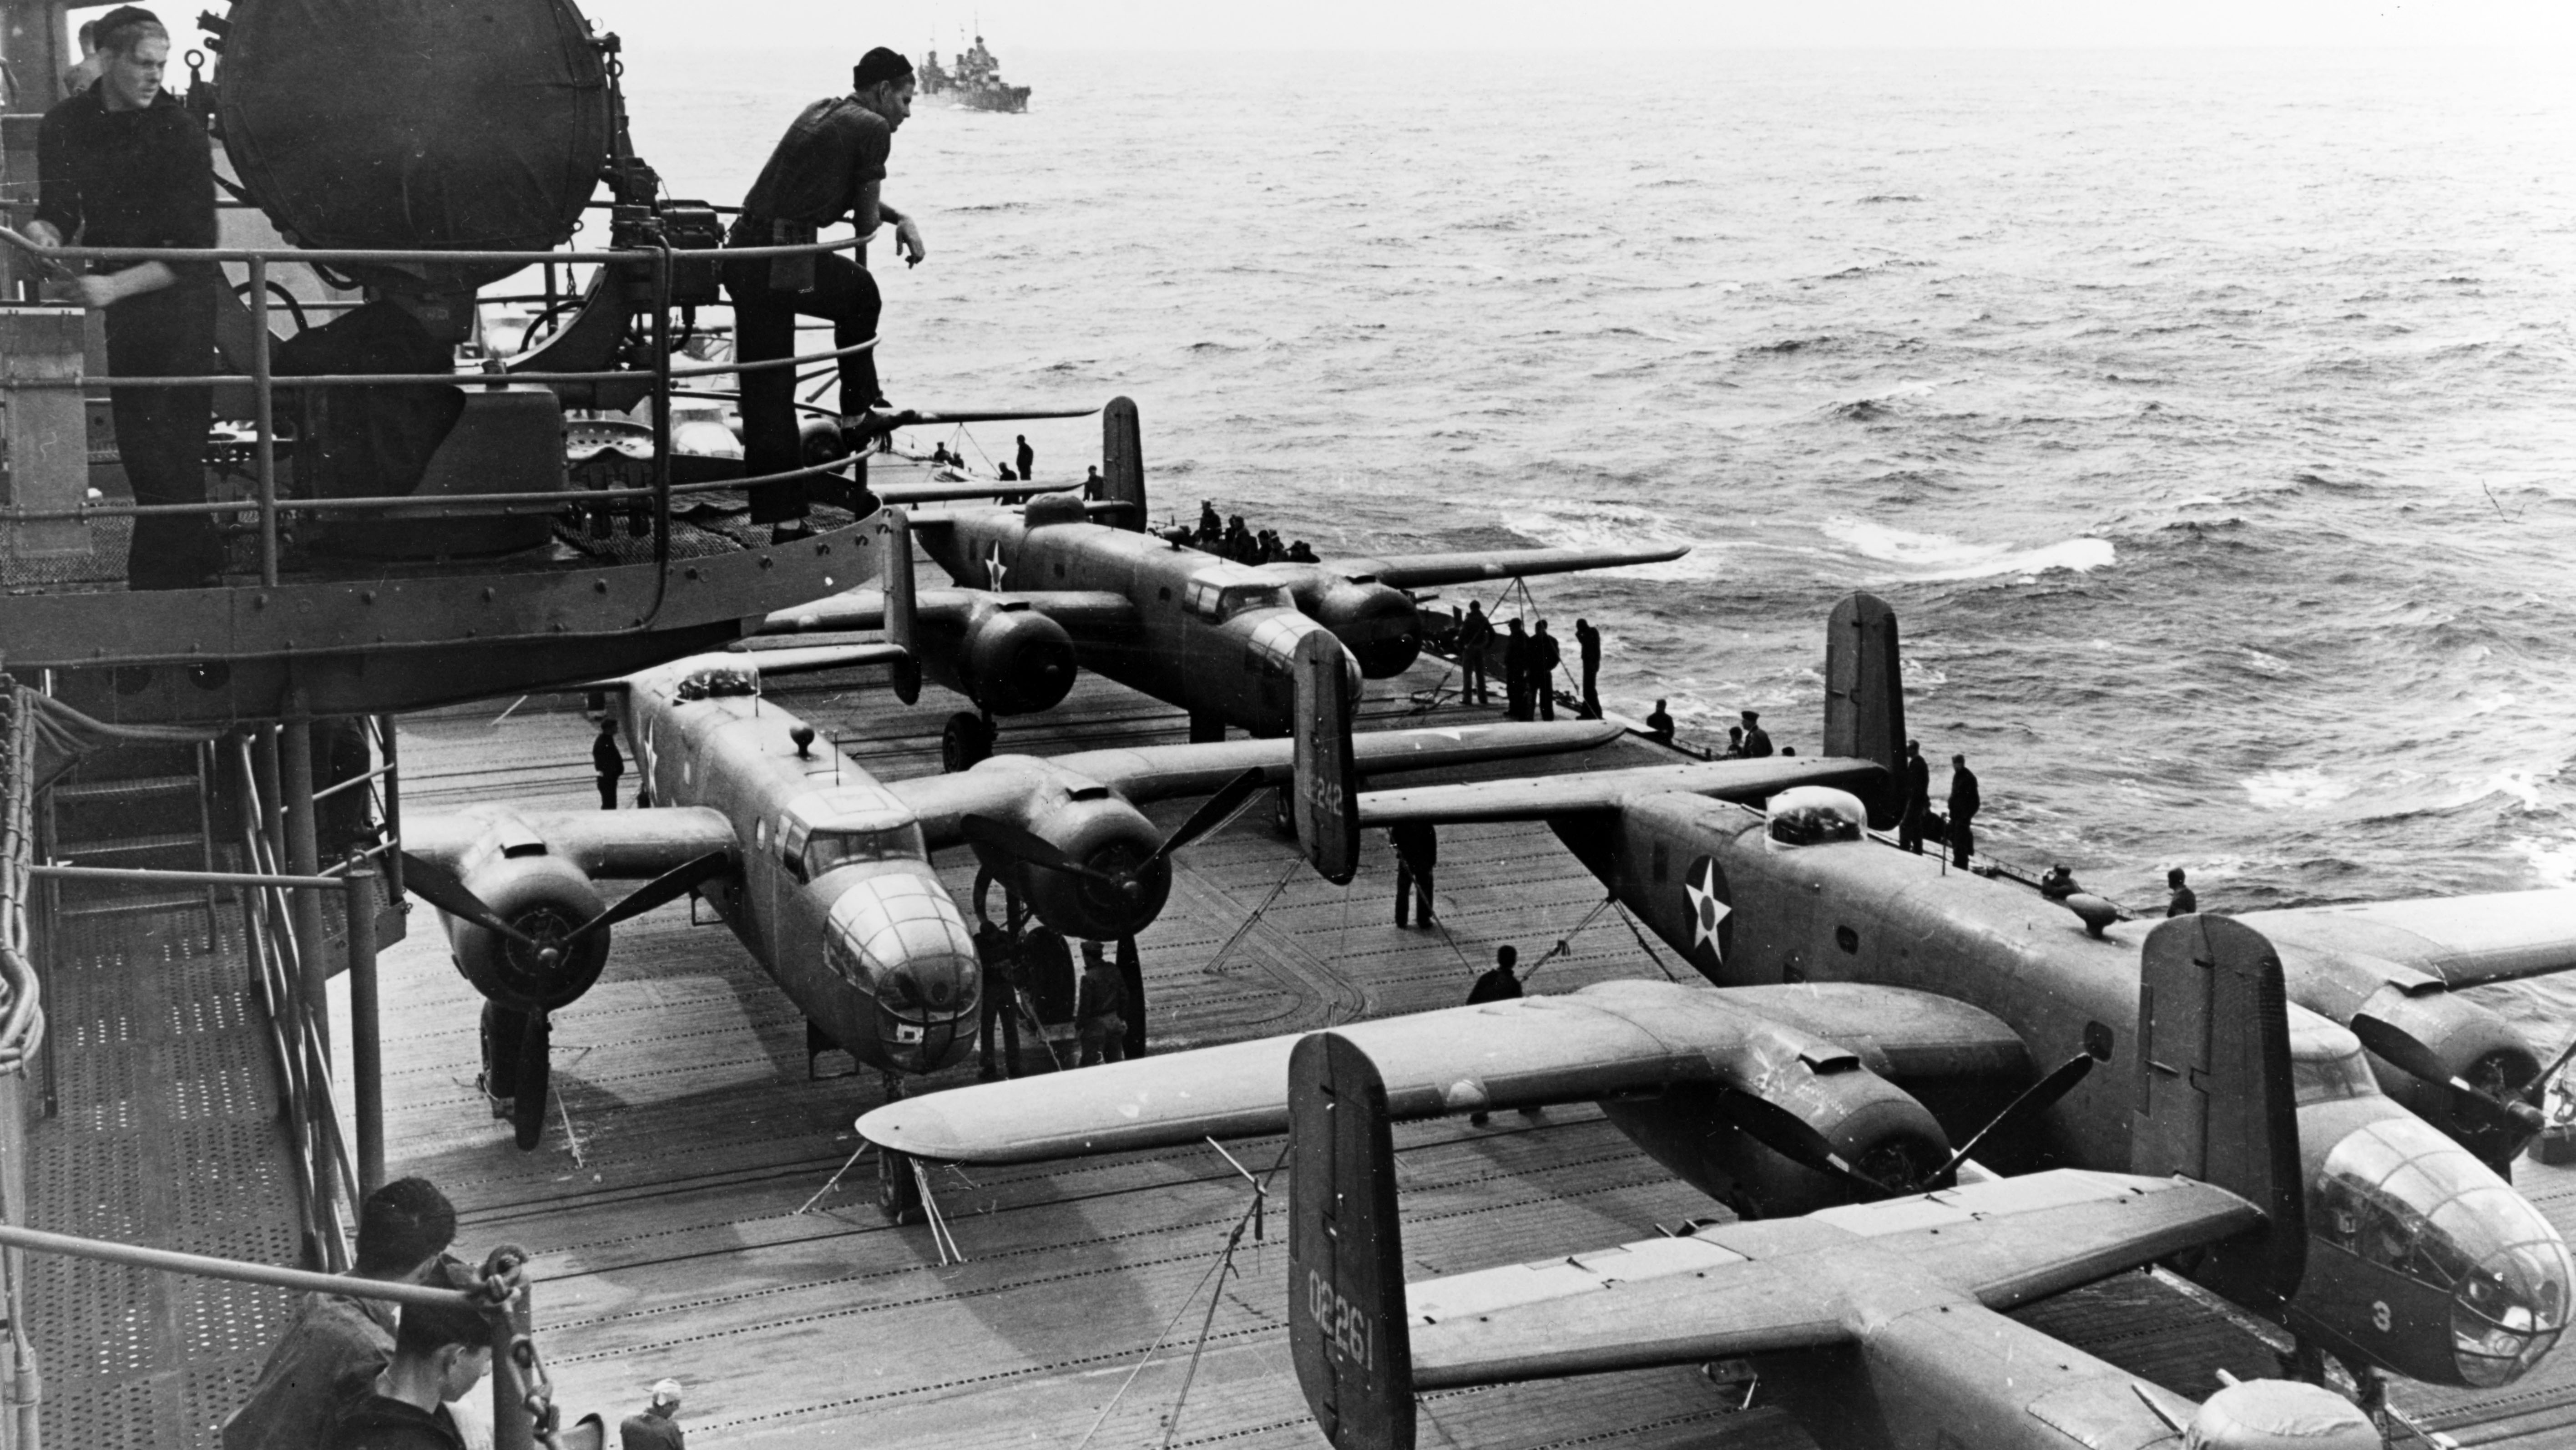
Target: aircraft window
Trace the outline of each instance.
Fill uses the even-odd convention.
[[[824,952],[826,964],[836,975],[855,985],[864,986],[868,984],[869,977],[858,955],[837,932],[827,932],[825,936]]]
[[[745,664],[717,664],[695,670],[681,680],[675,691],[676,698],[683,702],[709,698],[749,696],[759,694],[759,678],[757,669]]]
[[[925,839],[917,821],[873,829],[816,830],[805,844],[803,866],[809,880],[844,865],[882,860],[921,859],[927,856]]]
[[[1770,840],[1784,846],[1809,846],[1823,843],[1861,840],[1864,823],[1857,800],[1840,791],[1808,787],[1784,792],[1770,802],[1768,835]]]
[[[2379,1093],[2377,1083],[2361,1051],[2356,1047],[2352,1052],[2333,1056],[2293,1056],[2293,1067],[2296,1103],[2304,1107],[2311,1103],[2369,1096]]]
[[[1287,607],[1288,601],[1283,587],[1272,584],[1246,584],[1225,587],[1219,604],[1221,618],[1230,618],[1237,614],[1256,609]]]
[[[1835,936],[1837,946],[1847,954],[1856,954],[1859,946],[1859,936],[1855,930],[1847,926],[1837,926]]]
[[[2331,1243],[2451,1296],[2454,1362],[2466,1383],[2483,1388],[2511,1382],[2554,1346],[2567,1327],[2576,1263],[2548,1221],[2461,1147],[2412,1116],[2374,1121],[2348,1135],[2329,1152],[2315,1186],[2313,1231]]]
[[[803,853],[808,829],[792,818],[783,818],[778,835],[780,855],[783,864],[790,874],[800,881],[811,879],[804,866]]]
[[[766,849],[768,835],[766,821],[764,817],[756,822],[755,833],[755,849]]]
[[[2084,1050],[2097,1061],[2108,1061],[2112,1055],[2116,1039],[2112,1029],[2097,1021],[2087,1023],[2083,1037]]]

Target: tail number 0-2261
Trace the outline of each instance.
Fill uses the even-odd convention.
[[[1307,1290],[1307,1312],[1337,1357],[1347,1356],[1363,1369],[1369,1367],[1369,1324],[1360,1307],[1344,1297],[1316,1271],[1309,1270]]]

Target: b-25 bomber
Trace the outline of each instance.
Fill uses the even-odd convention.
[[[1747,1215],[1778,1216],[1940,1181],[1966,1150],[2001,1169],[2124,1169],[2135,1084],[2157,1070],[2136,1039],[2147,924],[2091,922],[2021,886],[1900,850],[1869,833],[1860,790],[1892,814],[1886,785],[1904,738],[1893,613],[1866,595],[1837,606],[1829,630],[1824,757],[1722,762],[1375,792],[1356,797],[1359,822],[1544,820],[1624,905],[1720,990],[1647,982],[1605,983],[1565,996],[1345,1026],[1389,1074],[1403,1116],[1589,1100],[1674,1173]],[[2445,1384],[2499,1385],[2523,1374],[2565,1329],[2574,1272],[2556,1232],[2470,1149],[2509,1155],[2527,1141],[2529,1094],[2547,1075],[2518,1033],[2453,988],[2576,966],[2576,892],[2531,891],[2478,898],[2249,913],[2235,919],[2280,955],[2295,1012],[2305,1189],[2316,1206],[2306,1276],[2278,1313],[2298,1335],[2350,1362]],[[861,1119],[861,1132],[883,1147],[935,1160],[1003,1161],[1186,1143],[1285,1127],[1285,1037],[1097,1069],[1068,1085],[1000,1084],[885,1107]],[[2382,1080],[2430,1101],[2432,1124],[2383,1093]],[[2411,1058],[2427,1077],[2361,1051],[2373,1039]]]
[[[810,1048],[836,1046],[889,1075],[933,1072],[962,1054],[977,1020],[981,976],[971,931],[930,864],[930,852],[966,843],[994,850],[1041,922],[1067,936],[1107,939],[1141,932],[1169,894],[1171,853],[1230,816],[1256,789],[1288,782],[1294,763],[1289,740],[1139,747],[1051,757],[995,756],[967,773],[883,783],[761,692],[764,677],[901,660],[899,646],[867,643],[703,654],[622,678],[609,692],[653,808],[628,811],[532,811],[494,806],[408,824],[404,884],[441,912],[457,967],[486,999],[482,1022],[485,1091],[510,1113],[523,1149],[539,1142],[549,1082],[550,1015],[580,998],[603,973],[615,924],[694,892],[704,898],[808,1020]],[[1362,769],[1391,772],[1586,748],[1616,731],[1595,722],[1366,732],[1349,747]],[[1302,656],[1306,676],[1332,676],[1309,692],[1346,737],[1341,650]],[[1174,832],[1159,831],[1137,804],[1200,794],[1209,800]],[[608,906],[593,881],[650,878],[644,887]]]
[[[1193,740],[1219,740],[1228,725],[1265,737],[1288,733],[1293,703],[1289,659],[1306,633],[1326,632],[1348,650],[1357,676],[1376,680],[1401,674],[1420,653],[1423,629],[1414,592],[1445,585],[1668,561],[1688,552],[1684,547],[1637,550],[1542,548],[1245,565],[1165,541],[1134,526],[1143,506],[1139,481],[1129,497],[1098,505],[1069,494],[1042,495],[1019,507],[973,507],[914,514],[902,522],[956,583],[947,589],[917,588],[905,546],[888,545],[880,589],[867,589],[771,615],[765,633],[876,629],[913,650],[923,677],[967,697],[979,710],[952,718],[943,743],[950,766],[962,769],[990,751],[994,718],[1053,709],[1084,668],[1191,712]],[[1105,507],[1120,523],[1093,523],[1092,511]]]
[[[2124,1270],[2179,1257],[2246,1297],[2273,1297],[2298,1275],[2301,1238],[2289,1034],[2277,960],[2257,935],[2214,917],[2166,922],[2149,941],[2139,1015],[2152,1058],[2173,1068],[2140,1083],[2127,1172],[2057,1169],[1764,1221],[1692,1222],[1661,1238],[1407,1283],[1390,1121],[1401,1095],[1356,1038],[1335,1030],[1300,1039],[1287,1065],[1293,1124],[1288,1322],[1295,1370],[1317,1424],[1337,1450],[1410,1450],[1418,1441],[1416,1391],[1725,1360],[1758,1373],[1753,1389],[1833,1450],[2275,1450],[2381,1450],[2383,1438],[2362,1409],[2321,1385],[2231,1379],[2199,1405],[2000,1312]]]

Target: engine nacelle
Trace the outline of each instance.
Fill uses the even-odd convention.
[[[1414,600],[1402,591],[1372,580],[1332,580],[1310,600],[1301,599],[1301,610],[1330,629],[1353,654],[1366,678],[1381,679],[1400,675],[1419,656],[1421,629]]]
[[[463,877],[463,884],[502,918],[545,945],[538,949],[507,939],[484,927],[442,914],[459,972],[490,1001],[517,1012],[554,1011],[575,1001],[597,981],[607,961],[610,932],[603,928],[568,948],[553,948],[553,943],[602,911],[605,903],[590,881],[572,863],[547,854],[492,857]]]
[[[996,608],[983,613],[969,624],[956,651],[957,688],[993,714],[1010,716],[1044,711],[1060,703],[1070,691],[1078,670],[1073,643],[1060,623],[1028,608]]]
[[[2408,997],[2392,987],[2378,991],[2360,1010],[2399,1029],[2431,1048],[2453,1075],[2490,1095],[2523,1088],[2539,1073],[2541,1064],[2525,1037],[2491,1009],[2455,993],[2437,991]],[[2495,1131],[2463,1122],[2450,1110],[2451,1094],[2373,1056],[2368,1058],[2384,1092],[2491,1164],[2510,1157],[2522,1144],[2497,1139]]]
[[[1600,1106],[1622,1131],[1678,1176],[1749,1218],[1789,1216],[1852,1201],[1847,1184],[1790,1161],[1738,1128],[1722,1107],[1726,1088],[1692,1083],[1649,1098],[1605,1100]],[[1909,1094],[1845,1056],[1818,1070],[1805,1066],[1772,1074],[1762,1087],[1764,1099],[1793,1113],[1824,1136],[1839,1157],[1870,1178],[1900,1190],[1918,1186],[1951,1155],[1947,1137],[1930,1112]]]
[[[2341,1395],[2326,1387],[2279,1379],[2262,1379],[2230,1384],[2205,1401],[2188,1428],[2186,1442],[2194,1450],[2281,1450],[2292,1445],[2301,1450],[2382,1450],[2385,1442],[2368,1416]]]
[[[1067,937],[1108,941],[1139,932],[1157,917],[1170,893],[1171,877],[1168,859],[1135,875],[1124,890],[1099,881],[1035,867],[1023,868],[1020,884],[1030,907],[1045,925]],[[1097,787],[1090,787],[1028,824],[1032,831],[1074,859],[1103,872],[1123,877],[1154,855],[1163,837],[1135,807]]]

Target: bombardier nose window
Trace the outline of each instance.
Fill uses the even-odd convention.
[[[2515,1381],[2549,1352],[2567,1328],[2576,1265],[2558,1234],[2531,1206],[2463,1148],[2411,1116],[2374,1122],[2350,1134],[2331,1151],[2315,1185],[2312,1231],[2331,1244],[2452,1296],[2451,1333],[2454,1360],[2466,1384],[2494,1387]]]

